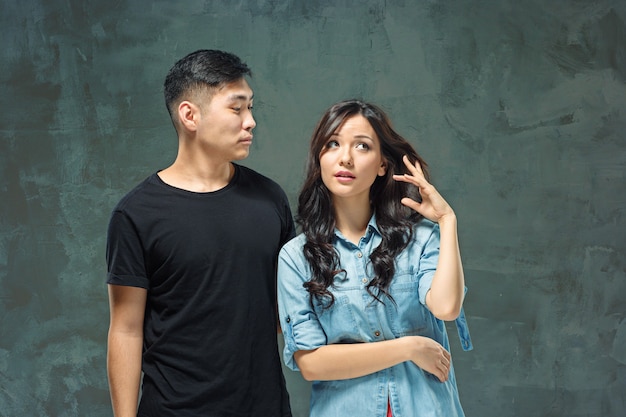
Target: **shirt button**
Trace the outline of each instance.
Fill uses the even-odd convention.
[[[364,255],[360,252],[358,252],[357,255],[358,258],[362,258],[363,256]]]
[[[291,319],[290,321],[290,318],[287,318],[286,321],[288,323],[290,323]]]
[[[362,282],[365,283],[369,282],[368,281],[368,279],[366,278],[362,278]]]
[[[380,336],[380,331],[375,331],[374,334],[377,338],[378,337]]]

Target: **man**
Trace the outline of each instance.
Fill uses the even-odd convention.
[[[291,415],[288,396],[280,364],[276,336],[275,268],[278,251],[294,234],[294,226],[286,195],[274,181],[233,162],[247,158],[256,124],[252,114],[253,93],[246,80],[251,70],[238,57],[222,51],[199,50],[179,60],[168,73],[164,86],[166,104],[178,136],[179,144],[177,157],[171,166],[151,175],[123,198],[114,209],[109,223],[107,245],[108,282],[111,317],[108,341],[107,365],[113,410],[116,417],[137,416],[219,416],[282,417]]]

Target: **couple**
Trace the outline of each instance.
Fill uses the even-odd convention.
[[[172,165],[151,175],[118,202],[109,221],[106,251],[110,308],[107,365],[114,416],[238,416],[283,417],[292,415],[276,343],[276,306],[285,341],[284,362],[313,382],[310,416],[462,416],[443,319],[456,320],[465,349],[472,348],[463,315],[464,281],[454,212],[429,181],[425,163],[406,140],[394,131],[386,115],[375,105],[353,100],[336,103],[325,112],[312,135],[304,185],[299,197],[297,219],[303,233],[296,237],[288,199],[277,183],[235,162],[247,158],[256,123],[252,114],[253,94],[246,78],[251,75],[249,67],[233,54],[215,50],[199,50],[179,60],[168,73],[164,86],[166,104],[179,139],[178,155]]]

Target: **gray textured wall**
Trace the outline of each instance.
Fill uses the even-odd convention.
[[[431,165],[436,184],[457,211],[469,292],[465,304],[476,350],[461,353],[456,334],[451,334],[462,400],[468,416],[626,416],[626,216],[626,2],[619,0],[386,1],[326,0],[153,1],[107,0],[2,0],[0,8],[0,177],[0,416],[110,416],[105,369],[106,334],[108,323],[104,255],[105,231],[110,211],[119,198],[142,178],[172,162],[177,143],[162,101],[161,84],[173,61],[198,48],[223,48],[241,55],[254,69],[256,140],[246,164],[279,181],[295,204],[308,137],[322,110],[335,101],[354,96],[373,101],[388,109],[398,129],[412,140]],[[296,416],[306,416],[308,387],[295,373],[287,372]]]

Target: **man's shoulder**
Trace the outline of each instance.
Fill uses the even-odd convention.
[[[121,198],[115,206],[114,211],[121,211],[137,203],[142,201],[150,195],[153,194],[149,190],[156,186],[157,173],[152,173],[142,181],[136,185]]]
[[[276,181],[269,177],[256,171],[251,168],[241,165],[237,165],[240,172],[240,183],[249,185],[263,189],[267,192],[273,193],[284,194],[284,190]]]
[[[240,174],[247,179],[253,181],[257,181],[261,183],[273,184],[277,186],[279,185],[274,180],[267,176],[249,167],[243,165],[235,164],[240,170]]]

